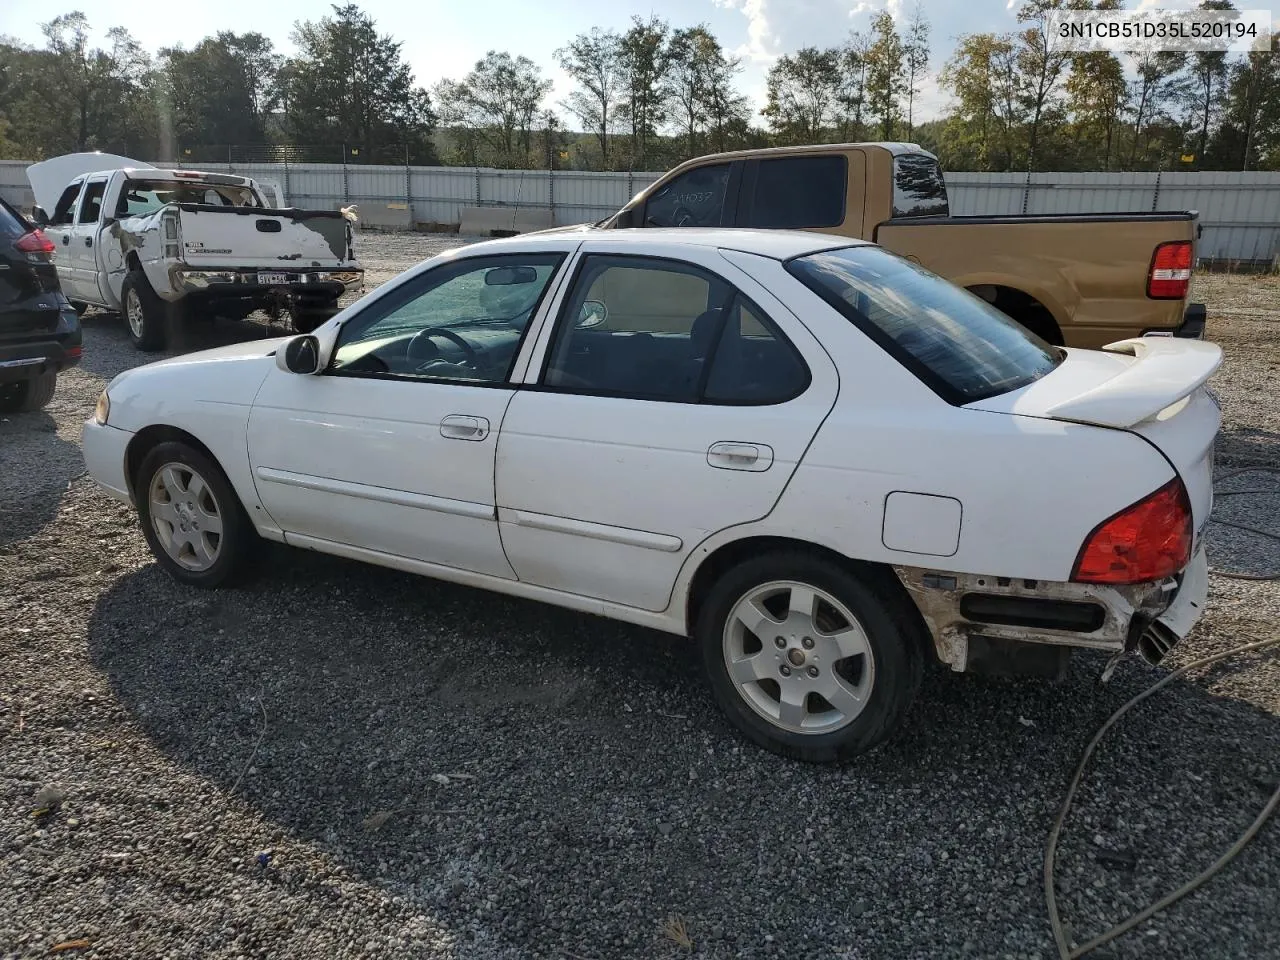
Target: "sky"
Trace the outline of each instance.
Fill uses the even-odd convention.
[[[880,11],[887,8],[901,24],[909,16],[917,0],[632,0],[628,2],[595,0],[355,0],[378,23],[378,29],[403,42],[402,52],[422,85],[429,88],[442,78],[462,78],[490,48],[534,59],[556,83],[546,105],[555,108],[574,86],[555,62],[554,50],[594,26],[624,30],[633,16],[657,15],[677,27],[705,22],[727,50],[741,57],[744,67],[738,83],[758,109],[764,105],[766,72],[778,56],[806,46],[835,46],[853,29],[865,29]],[[328,3],[311,0],[230,0],[188,5],[145,5],[132,0],[71,0],[40,3],[0,2],[0,32],[37,46],[43,43],[39,24],[76,8],[85,13],[100,39],[112,26],[125,26],[149,51],[180,44],[188,48],[218,30],[257,31],[271,38],[281,52],[292,53],[291,32],[296,21],[317,19],[332,12]],[[933,78],[961,34],[1015,30],[1017,0],[919,0],[932,25],[930,75],[922,84],[916,112],[916,122],[939,116],[950,100]],[[1132,0],[1126,6],[1186,8],[1195,0]]]

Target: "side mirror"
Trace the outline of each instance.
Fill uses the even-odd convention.
[[[606,304],[600,301],[588,300],[583,303],[576,326],[580,328],[594,327],[604,323],[608,316],[608,310]]]
[[[614,227],[618,229],[625,229],[635,227],[639,225],[639,213],[644,207],[633,207],[619,212],[614,223]]]
[[[294,337],[276,351],[276,364],[282,371],[302,375],[314,375],[322,370],[320,341],[315,335],[307,334]]]
[[[32,219],[36,225],[41,227],[49,225],[49,218],[46,212],[42,207],[37,205],[33,207],[32,215]]]

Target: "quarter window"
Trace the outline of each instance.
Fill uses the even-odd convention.
[[[690,264],[651,258],[600,255],[586,257],[565,303],[549,352],[543,382],[545,386],[596,394],[681,403],[759,404],[780,402],[800,394],[809,382],[808,371],[798,353],[769,319],[725,280]]]
[[[844,221],[848,180],[848,161],[844,155],[819,156],[766,159],[759,162],[754,188],[748,201],[745,226],[778,229],[802,229],[839,226]]]
[[[328,373],[340,375],[388,376],[398,378],[499,383],[507,380],[528,326],[565,254],[559,253],[468,258],[436,267],[375,302],[343,326]]]
[[[645,203],[644,225],[652,227],[723,226],[725,203],[731,165],[726,163],[697,167],[678,176],[657,190]]]

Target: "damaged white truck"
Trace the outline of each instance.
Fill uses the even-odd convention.
[[[170,335],[191,319],[243,319],[256,310],[265,310],[274,321],[286,312],[295,331],[308,333],[337,312],[342,295],[363,288],[364,272],[354,253],[352,219],[344,210],[308,210],[268,207],[264,191],[250,178],[180,169],[163,169],[123,157],[91,153],[62,156],[28,166],[27,173],[36,201],[33,217],[55,245],[59,280],[64,294],[80,312],[92,305],[122,314],[135,347],[148,352],[172,347]]]

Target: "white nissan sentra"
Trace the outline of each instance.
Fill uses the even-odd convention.
[[[682,229],[552,231],[461,247],[408,270],[307,335],[224,347],[146,365],[119,375],[102,395],[82,437],[88,470],[107,491],[134,505],[157,562],[182,583],[214,588],[245,572],[260,538],[499,591],[695,638],[715,697],[730,721],[762,747],[817,762],[851,756],[879,743],[903,721],[928,661],[960,670],[1056,672],[1074,647],[1160,659],[1198,620],[1208,592],[1203,532],[1212,504],[1212,453],[1221,413],[1205,382],[1222,361],[1216,344],[1167,338],[1133,339],[1094,352],[1049,346],[976,297],[876,245],[806,232]]]

